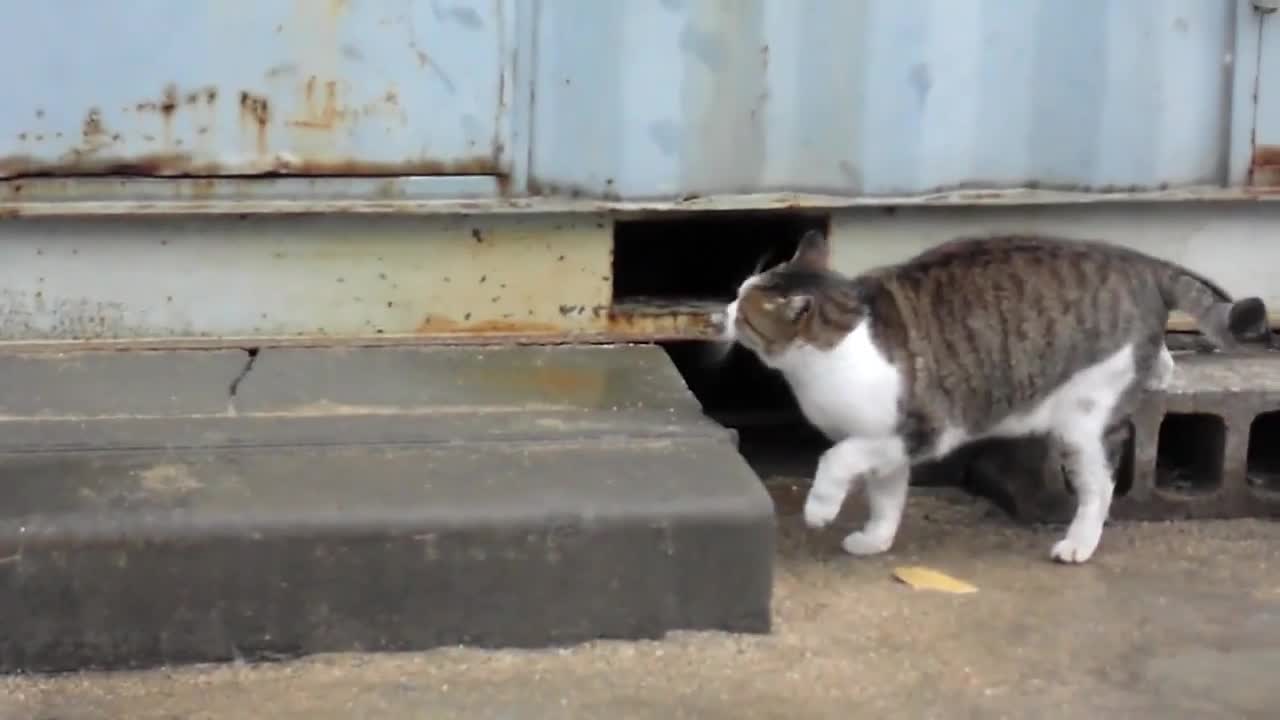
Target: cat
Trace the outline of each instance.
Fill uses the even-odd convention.
[[[1066,449],[1066,469],[1078,504],[1065,535],[1050,548],[1050,558],[1063,563],[1087,563],[1100,543],[1113,495],[1113,473],[1103,439],[1133,412],[1143,392],[1167,388],[1176,370],[1164,336],[1171,309],[1193,315],[1202,334],[1218,349],[1231,349],[1269,335],[1265,303],[1255,296],[1237,301],[1211,281],[1181,266],[1098,241],[1042,236],[961,237],[934,247],[906,261],[850,277],[830,269],[828,238],[820,231],[808,231],[790,261],[750,276],[715,319],[723,342],[744,346],[786,379],[805,417],[835,444],[822,454],[803,511],[809,527],[821,528],[834,521],[849,493],[862,486],[870,512],[864,526],[842,540],[845,552],[868,556],[889,550],[898,531],[908,492],[910,468],[983,438],[1051,435]]]

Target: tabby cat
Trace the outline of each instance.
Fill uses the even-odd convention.
[[[1268,335],[1265,304],[1257,297],[1234,302],[1220,287],[1183,267],[1130,250],[1097,242],[1038,236],[963,238],[947,242],[904,262],[851,277],[830,270],[827,236],[810,230],[789,262],[747,278],[720,318],[724,340],[743,345],[786,378],[805,416],[835,444],[821,455],[803,514],[813,529],[832,523],[850,492],[860,485],[868,497],[869,517],[864,526],[844,539],[841,546],[854,556],[881,553],[891,548],[903,514],[911,465],[943,457],[963,444],[989,437],[1054,436],[1066,452],[1066,470],[1077,499],[1077,509],[1064,537],[1053,545],[1050,557],[1064,563],[1085,563],[1098,547],[1112,499],[1113,480],[1103,436],[1134,411],[1140,392],[1165,388],[1174,375],[1174,362],[1163,339],[1170,310],[1191,314],[1205,338],[1223,350]]]

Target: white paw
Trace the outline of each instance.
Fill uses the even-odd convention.
[[[889,550],[893,542],[893,537],[859,531],[848,535],[841,543],[843,549],[851,555],[860,556],[866,556],[880,554]]]
[[[842,508],[844,499],[842,496],[830,495],[819,491],[816,485],[809,493],[804,508],[804,514],[806,525],[811,528],[816,529],[823,528],[835,520]]]
[[[1068,536],[1055,544],[1051,551],[1051,557],[1056,561],[1069,564],[1079,564],[1087,562],[1093,554],[1098,543],[1085,543]]]

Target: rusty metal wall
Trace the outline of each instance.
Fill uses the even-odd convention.
[[[1032,186],[1086,191],[1147,190],[1226,183],[1236,0],[863,0],[662,0],[540,0],[538,18],[532,177],[540,189],[625,198],[799,190],[844,195],[910,195],[959,188],[999,189]]]
[[[1238,52],[1242,60],[1250,60],[1243,66],[1240,82],[1252,90],[1238,102],[1237,112],[1241,116],[1235,131],[1247,139],[1233,159],[1233,174],[1241,177],[1249,187],[1260,190],[1280,188],[1280,79],[1280,13],[1275,12],[1274,3],[1251,0],[1241,6],[1242,28]],[[1254,23],[1246,23],[1251,19],[1256,19]]]
[[[1277,251],[1262,241],[1280,227],[1279,193],[1280,93],[1265,80],[1280,69],[1280,19],[1243,0],[595,0],[51,0],[14,4],[0,30],[0,59],[10,68],[0,120],[0,342],[97,341],[188,343],[468,340],[482,338],[598,341],[690,337],[705,333],[708,305],[697,298],[664,297],[660,303],[613,297],[612,221],[667,211],[829,209],[841,267],[853,271],[965,230],[1045,230],[1100,237],[1186,262],[1239,293],[1258,293],[1280,308]],[[926,206],[894,215],[860,205]]]
[[[608,224],[588,218],[570,219],[545,216],[398,218],[249,216],[244,218],[34,219],[0,221],[0,340],[221,339],[252,337],[327,339],[516,336],[531,338],[600,333],[610,328],[611,251]]]
[[[83,341],[184,347],[289,344],[456,342],[486,341],[601,342],[709,337],[708,313],[719,304],[701,297],[615,298],[612,218],[602,215],[516,214],[438,217],[386,216],[253,216],[0,219],[0,341],[33,343]],[[1280,203],[1175,204],[1155,211],[1143,203],[983,208],[847,209],[831,214],[834,265],[850,274],[899,259],[960,232],[1029,231],[1096,237],[1182,262],[1211,276],[1236,295],[1260,294],[1272,309],[1280,308],[1280,288],[1273,268],[1280,266],[1280,244],[1264,241],[1280,231]],[[678,250],[649,258],[653,272],[681,260]],[[709,289],[716,293],[733,291],[731,283]]]
[[[51,0],[8,4],[0,28],[0,63],[5,69],[5,103],[0,115],[0,176],[105,174],[226,176],[270,173],[309,175],[489,175],[509,171],[510,121],[506,94],[512,90],[513,0]]]
[[[946,194],[958,203],[1049,202],[1133,195],[1177,200],[1266,185],[1280,136],[1280,98],[1264,81],[1279,60],[1276,23],[1250,0],[864,0],[187,0],[52,0],[14,5],[0,31],[0,60],[12,69],[0,121],[0,178],[46,174],[183,175],[161,192],[127,178],[117,185],[55,185],[40,190],[51,199],[130,201],[138,193],[180,199],[257,200],[262,186],[224,179],[231,175],[382,176],[382,184],[278,186],[264,194],[301,203],[432,199],[431,212],[457,211],[446,200],[488,198],[487,211],[518,198],[554,203],[573,197],[679,206],[689,198],[719,196],[719,207],[756,203],[762,194],[811,193],[810,204],[900,202]],[[29,201],[13,190],[37,188],[29,177],[0,183],[0,214],[21,214]],[[422,177],[490,177],[488,184],[421,183]]]

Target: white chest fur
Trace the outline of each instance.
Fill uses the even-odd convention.
[[[897,424],[902,384],[900,373],[874,344],[867,323],[863,322],[830,350],[822,350],[806,345],[796,345],[774,359],[772,363],[786,378],[806,418],[834,441],[853,436],[885,436],[893,433]]]

